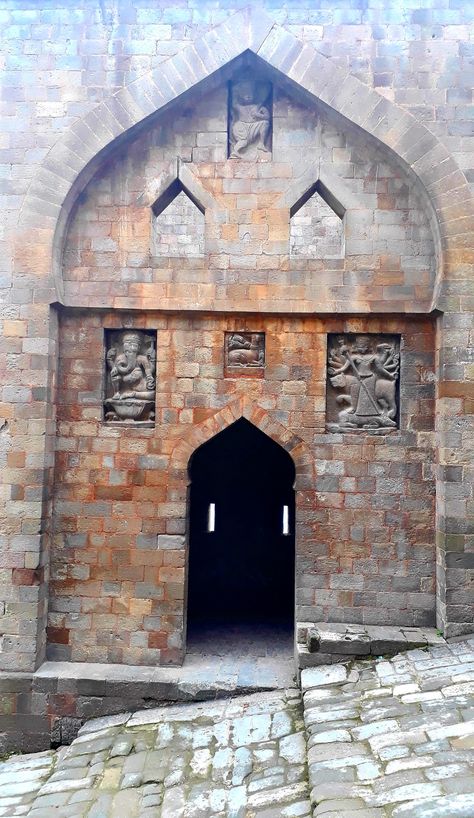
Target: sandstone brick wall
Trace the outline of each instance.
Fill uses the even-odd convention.
[[[65,294],[69,304],[94,307],[104,303],[118,307],[149,308],[159,298],[161,307],[201,309],[273,309],[308,312],[350,309],[393,311],[423,311],[431,302],[436,264],[434,240],[421,191],[396,162],[337,118],[294,102],[275,86],[272,162],[227,161],[227,88],[225,83],[210,96],[196,98],[196,107],[180,110],[163,126],[160,121],[126,148],[114,155],[88,185],[73,217],[65,245],[64,268]],[[307,253],[290,255],[291,228],[290,211],[307,188],[316,182],[321,171],[343,209],[344,253]],[[200,259],[192,252],[184,264],[177,251],[178,231],[171,251],[166,223],[167,208],[152,226],[152,206],[161,189],[175,173],[177,155],[186,163],[185,168],[207,196]],[[171,210],[175,231],[182,230],[176,210]],[[191,216],[189,236],[191,243],[195,233],[195,215]],[[188,209],[203,217],[190,201]],[[339,217],[326,205],[327,210],[339,221]]]
[[[301,257],[328,259],[337,258],[343,258],[345,253],[345,234],[343,218],[334,212],[316,190],[311,197],[290,219],[290,255]]]
[[[48,654],[51,658],[151,664],[178,660],[182,652],[187,551],[187,472],[176,474],[177,448],[191,438],[194,428],[242,398],[265,409],[265,416],[304,442],[314,461],[316,476],[297,491],[297,615],[299,619],[423,625],[434,624],[434,499],[432,433],[434,420],[434,328],[431,319],[302,319],[238,316],[169,317],[158,313],[136,314],[133,327],[157,330],[157,410],[155,428],[112,427],[102,422],[104,328],[123,326],[124,314],[75,311],[61,318],[57,448]],[[401,408],[402,431],[378,438],[325,433],[325,369],[327,332],[358,331],[378,332],[402,332],[405,393]],[[224,332],[242,330],[266,332],[265,378],[224,377]]]
[[[238,47],[254,49],[262,60],[275,67],[288,95],[299,83],[310,91],[294,107],[296,120],[310,93],[323,99],[322,115],[335,124],[340,140],[325,157],[342,168],[367,130],[381,139],[385,162],[394,174],[384,184],[397,183],[400,155],[415,197],[427,194],[421,208],[429,218],[436,245],[437,265],[434,292],[426,291],[426,267],[393,266],[393,253],[386,265],[331,269],[337,284],[332,292],[325,279],[326,265],[283,266],[277,280],[289,279],[299,310],[370,310],[381,311],[394,310],[439,309],[436,331],[436,486],[437,612],[439,625],[452,634],[472,628],[473,512],[473,268],[472,205],[468,185],[473,183],[472,66],[472,5],[461,0],[434,0],[425,8],[418,0],[317,3],[266,1],[250,29],[243,2],[189,2],[173,6],[156,0],[139,0],[131,6],[126,0],[81,0],[73,6],[64,0],[0,0],[0,22],[3,38],[0,139],[1,204],[3,212],[0,261],[0,463],[1,469],[0,668],[29,671],[44,658],[50,548],[51,505],[56,425],[57,316],[50,304],[64,300],[60,254],[65,221],[82,187],[76,179],[86,165],[85,181],[107,156],[106,146],[119,136],[117,147],[126,148],[125,133],[169,99],[169,72],[188,88],[203,74],[199,61],[205,53],[208,73],[219,69],[239,54]],[[177,266],[127,262],[114,247],[121,279],[87,261],[76,280],[77,262],[68,260],[67,304],[126,309],[246,308],[288,312],[289,289],[276,290],[271,276],[243,294],[224,267],[218,271],[226,288],[226,301],[213,301],[201,283],[198,300],[187,264],[181,266],[185,283],[177,290]],[[128,232],[127,239],[142,248],[151,226],[147,219]],[[163,283],[175,277],[174,299],[163,305]],[[310,271],[319,284],[308,292],[298,292]],[[290,140],[281,150],[293,159],[303,152]],[[424,438],[421,432],[416,450],[410,442],[410,462],[417,462]],[[150,79],[152,70],[158,69],[165,91]],[[348,120],[332,119],[331,108],[345,112]],[[298,131],[286,113],[291,138]],[[199,38],[203,38],[196,57],[190,52]],[[198,280],[202,273],[198,261],[192,264]],[[184,48],[190,53],[190,65],[180,56]],[[93,251],[104,262],[106,247]],[[111,239],[109,230],[95,239]],[[364,456],[364,438],[357,442]]]

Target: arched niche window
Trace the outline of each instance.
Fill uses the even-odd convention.
[[[290,255],[296,258],[315,259],[339,259],[344,257],[345,251],[345,239],[344,220],[345,210],[336,198],[319,180],[308,189],[290,209]]]
[[[183,184],[180,179],[176,179],[155,202],[152,206],[151,254],[157,256],[180,257],[194,258],[204,255],[204,208]]]

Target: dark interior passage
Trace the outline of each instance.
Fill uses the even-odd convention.
[[[246,420],[240,419],[199,448],[192,457],[190,468],[190,542],[188,588],[188,632],[211,623],[218,625],[245,623],[285,625],[292,629],[294,617],[294,463],[284,449]]]

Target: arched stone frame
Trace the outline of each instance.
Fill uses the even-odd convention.
[[[431,203],[432,221],[438,241],[438,267],[431,308],[449,311],[452,317],[462,312],[462,285],[472,279],[472,229],[474,207],[464,175],[443,143],[410,113],[390,101],[318,52],[315,47],[295,37],[261,11],[246,9],[237,13],[160,65],[159,69],[141,77],[108,98],[75,123],[53,146],[28,189],[20,213],[14,259],[14,276],[26,276],[41,284],[34,293],[37,316],[43,308],[44,336],[36,341],[50,352],[51,362],[47,385],[48,399],[38,403],[37,416],[43,420],[44,428],[39,434],[43,440],[45,483],[52,464],[54,419],[51,415],[54,404],[55,315],[48,305],[63,301],[61,262],[63,242],[71,212],[77,198],[108,154],[123,139],[145,126],[150,117],[202,82],[211,81],[218,71],[246,52],[250,52],[301,89],[309,99],[318,100],[376,139],[395,156],[420,183]],[[443,381],[443,336],[445,319],[439,318],[439,335],[441,383],[438,390],[441,460],[438,484],[439,512],[438,566],[439,572],[439,625],[445,625],[444,581],[446,542],[450,533],[449,514],[445,520],[442,467],[452,461],[452,450],[444,449],[450,430],[447,414],[460,411],[467,413],[471,404],[464,400],[461,381]],[[41,661],[44,647],[44,622],[48,561],[45,546],[41,544],[38,561],[40,582],[37,595],[38,619],[36,656],[17,669],[28,669]],[[44,532],[40,522],[49,516],[43,502],[43,512],[32,506],[31,517],[37,517],[38,530]],[[36,484],[37,478],[25,474],[25,485]],[[32,382],[26,370],[22,381],[27,385]],[[464,463],[462,450],[458,450],[458,462]],[[466,528],[461,535],[467,537],[471,529]]]
[[[455,251],[469,248],[472,242],[471,224],[474,207],[465,176],[443,143],[410,113],[367,86],[346,70],[339,67],[309,44],[291,34],[260,10],[243,9],[162,63],[158,69],[137,79],[97,106],[75,124],[55,143],[29,187],[20,213],[19,230],[26,229],[37,247],[35,270],[45,275],[52,274],[56,294],[50,300],[62,301],[62,285],[60,273],[62,242],[74,203],[110,150],[126,135],[143,126],[149,117],[166,110],[167,106],[246,52],[250,52],[295,84],[311,98],[323,103],[375,138],[399,160],[419,181],[428,194],[440,249],[437,277],[432,306],[440,308],[439,300],[441,280],[449,274]],[[24,258],[24,248],[20,240],[16,252],[17,271]],[[462,205],[463,213],[459,215],[457,205]]]
[[[188,574],[189,536],[189,464],[192,456],[196,450],[239,419],[244,418],[279,445],[290,455],[295,467],[295,559],[298,560],[298,549],[299,517],[303,509],[302,491],[313,489],[315,474],[314,457],[307,444],[290,430],[272,418],[265,409],[246,396],[241,396],[195,427],[187,438],[179,442],[172,451],[170,459],[170,468],[168,474],[168,500],[175,500],[178,496],[180,501],[186,503],[186,519],[182,521],[185,532],[185,594],[183,602],[183,635],[185,644],[186,632],[186,601]]]

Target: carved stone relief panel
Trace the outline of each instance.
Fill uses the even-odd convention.
[[[106,332],[106,354],[107,374],[104,407],[104,417],[106,421],[136,424],[153,421],[155,417],[156,373],[156,333],[139,330],[111,330]]]
[[[231,83],[230,88],[228,137],[229,149],[229,158],[246,160],[271,159],[272,125],[272,86],[270,82],[258,81],[247,78]]]
[[[399,428],[399,393],[398,386],[400,363],[400,337],[395,335],[373,334],[328,335],[327,392],[327,431],[355,431],[359,430],[380,433]]]
[[[234,377],[240,375],[247,375],[261,377],[263,376],[265,361],[265,334],[262,332],[229,332],[225,334],[225,374]]]

